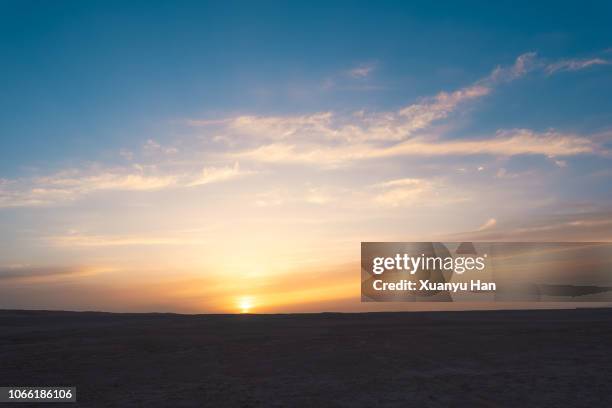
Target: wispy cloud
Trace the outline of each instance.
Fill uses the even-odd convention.
[[[487,230],[494,228],[497,224],[497,220],[494,218],[490,218],[478,228],[478,231],[482,231]]]
[[[486,241],[505,240],[516,241],[520,240],[553,242],[561,240],[568,241],[599,241],[606,242],[612,239],[612,221],[609,210],[600,212],[572,213],[531,217],[519,220],[511,219],[503,221],[498,221],[485,228],[489,222],[480,227],[477,231],[464,232],[446,237],[444,239],[463,240],[477,240]]]
[[[85,193],[94,191],[105,190],[145,191],[156,190],[168,187],[176,183],[178,177],[171,175],[164,175],[146,174],[152,171],[142,167],[136,166],[136,167],[125,169],[93,169],[89,172],[76,169],[65,171],[50,176],[35,178],[34,183],[39,186],[43,186],[49,191],[55,190],[78,193]]]
[[[388,180],[372,185],[370,189],[365,196],[372,196],[372,205],[388,209],[388,208],[409,207],[414,209],[419,206],[425,206],[428,208],[435,208],[441,206],[445,206],[469,201],[468,195],[463,191],[452,186],[442,177],[431,178],[433,179],[417,178],[405,178]]]
[[[44,240],[51,245],[62,247],[108,247],[131,246],[170,246],[203,245],[209,241],[199,237],[182,234],[165,234],[162,236],[140,235],[120,235],[116,236],[110,235],[88,235],[76,233],[46,237]]]
[[[492,85],[502,82],[507,82],[515,80],[524,76],[530,72],[538,68],[541,64],[538,60],[537,53],[533,52],[527,52],[517,57],[513,65],[505,67],[499,66],[494,69],[491,74],[481,80],[480,83]]]
[[[11,282],[23,284],[24,283],[30,284],[35,283],[44,283],[52,281],[78,279],[86,276],[90,276],[112,271],[114,268],[88,267],[80,267],[68,266],[64,267],[48,266],[14,265],[0,266],[0,282],[6,283]]]
[[[187,187],[199,186],[214,183],[222,182],[254,173],[253,171],[247,171],[241,170],[238,161],[232,167],[207,167],[202,170],[200,175],[198,176],[192,181],[186,184]]]
[[[451,92],[441,92],[434,97],[424,98],[418,102],[402,108],[394,112],[371,113],[363,111],[359,111],[347,116],[338,115],[332,112],[322,112],[306,115],[284,116],[264,116],[244,115],[217,121],[201,121],[191,120],[188,124],[195,126],[222,126],[214,129],[224,134],[225,138],[245,138],[252,141],[283,140],[317,142],[344,141],[349,142],[372,141],[400,141],[408,138],[418,131],[428,128],[435,122],[446,118],[464,104],[487,95],[491,92],[491,88],[480,83]]]
[[[432,128],[448,119],[464,105],[490,95],[498,84],[511,82],[542,66],[535,53],[530,52],[519,56],[512,65],[496,68],[489,74],[472,84],[451,92],[440,92],[434,96],[423,98],[412,104],[391,112],[373,112],[359,111],[346,115],[328,112],[291,116],[239,116],[218,121],[191,121],[192,125],[211,127],[217,135],[221,134],[227,140],[242,141],[225,154],[232,160],[247,160],[276,163],[305,163],[335,166],[360,160],[407,156],[454,156],[484,154],[504,157],[529,154],[553,157],[596,153],[599,146],[587,137],[554,131],[539,132],[527,129],[502,129],[492,135],[462,139],[445,138],[443,133]]]
[[[370,75],[376,68],[377,64],[375,63],[369,62],[371,63],[367,63],[361,64],[353,68],[348,71],[348,75],[353,78],[358,79],[364,78]]]
[[[427,180],[411,178],[404,178],[387,181],[377,184],[373,187],[383,191],[375,195],[375,202],[384,206],[396,207],[401,206],[414,204],[423,199],[425,195],[430,194],[433,190],[433,183]]]
[[[255,167],[268,163],[292,164],[296,163],[322,167],[344,166],[367,160],[382,160],[405,157],[431,157],[487,155],[498,157],[509,157],[519,155],[540,155],[555,161],[560,168],[566,165],[564,157],[585,154],[607,154],[603,144],[587,136],[553,130],[537,131],[526,129],[502,129],[492,134],[458,138],[445,134],[451,129],[453,116],[469,105],[488,96],[499,84],[511,82],[544,65],[531,51],[519,56],[512,65],[496,68],[487,75],[471,84],[453,91],[443,91],[392,111],[384,112],[370,112],[362,110],[346,114],[329,111],[300,115],[279,115],[275,116],[245,115],[209,120],[189,120],[187,125],[198,128],[198,137],[202,137],[201,131],[210,136],[206,150],[196,145],[189,148],[165,145],[153,139],[147,140],[140,153],[122,149],[121,156],[130,165],[119,166],[101,164],[66,170],[43,176],[0,180],[0,207],[40,206],[73,201],[86,195],[107,191],[144,192],[175,188],[188,188],[230,181],[256,172],[240,168],[239,161]],[[607,61],[595,60],[565,60],[546,66],[550,72],[578,69]],[[393,201],[416,194],[416,185],[404,185],[401,191],[381,193],[381,200]],[[355,68],[353,74],[362,77],[369,75],[375,66],[366,64]],[[329,197],[320,192],[310,194],[311,202],[329,202]],[[279,200],[261,200],[273,204]],[[203,161],[215,164],[202,166]]]
[[[305,185],[298,185],[291,189],[283,188],[276,188],[266,191],[256,193],[252,197],[252,203],[258,207],[278,207],[289,204],[300,204],[304,203],[314,205],[325,205],[333,202],[348,192],[339,188],[334,189],[324,186],[316,186],[307,184]]]
[[[450,92],[443,91],[431,97],[422,98],[417,102],[391,112],[371,112],[359,111],[347,116],[338,115],[329,111],[305,115],[283,116],[266,116],[244,115],[216,120],[188,120],[187,125],[202,127],[213,127],[227,137],[248,137],[260,140],[289,140],[327,141],[340,140],[353,142],[364,141],[396,141],[405,140],[419,131],[426,129],[436,122],[447,118],[460,107],[467,103],[488,95],[498,83],[512,81],[526,74],[532,67],[535,53],[527,53],[518,57],[513,65],[506,67],[498,67],[485,77],[473,84]],[[371,71],[363,70],[360,75]]]
[[[161,169],[154,165],[135,165],[127,167],[118,167],[106,168],[98,166],[71,169],[62,171],[46,176],[26,178],[0,180],[0,207],[23,207],[51,205],[73,201],[86,195],[106,191],[141,192],[156,191],[171,188],[181,188],[198,186],[226,181],[243,176],[254,172],[241,170],[237,162],[232,166],[206,167],[201,170]]]
[[[331,145],[312,145],[281,143],[271,144],[234,154],[236,158],[266,162],[289,163],[306,163],[332,166],[360,160],[409,156],[425,157],[430,156],[450,156],[491,155],[505,157],[519,155],[566,156],[581,154],[596,154],[599,147],[587,138],[570,134],[563,134],[551,131],[540,133],[525,129],[500,130],[493,138],[479,139],[446,140],[425,137],[412,139],[389,146],[370,144]]]
[[[172,146],[163,146],[158,142],[152,139],[148,139],[143,148],[144,152],[152,154],[161,153],[169,155],[176,154],[179,152],[179,148]]]
[[[491,92],[491,88],[483,85],[473,85],[450,93],[442,92],[432,98],[425,99],[423,102],[411,105],[404,108],[399,111],[398,125],[396,129],[396,137],[387,139],[398,140],[410,136],[416,131],[425,129],[436,121],[446,118],[462,104],[466,102],[480,98],[487,95]],[[384,116],[382,119],[378,124],[379,128],[384,127]]]
[[[547,65],[545,69],[546,73],[550,75],[558,72],[569,71],[576,71],[598,65],[609,65],[612,63],[610,61],[599,58],[592,58],[590,59],[567,59],[552,63]]]

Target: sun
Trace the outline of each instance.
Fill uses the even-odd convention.
[[[250,311],[253,307],[253,299],[250,297],[240,297],[238,301],[238,308],[240,309],[240,313],[249,313]]]

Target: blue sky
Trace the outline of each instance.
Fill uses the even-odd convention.
[[[112,308],[110,304],[79,299],[64,304],[66,287],[90,288],[101,299],[102,288],[136,285],[138,273],[183,287],[192,280],[212,280],[219,292],[171,296],[157,304],[150,297],[122,298],[116,302],[120,310],[226,311],[232,294],[249,290],[221,284],[224,275],[238,274],[263,285],[251,295],[266,310],[316,310],[317,306],[282,303],[293,293],[274,286],[271,281],[300,271],[345,265],[357,260],[355,249],[362,240],[419,240],[454,237],[493,239],[610,239],[612,107],[612,6],[608,3],[500,3],[312,2],[296,4],[277,2],[4,2],[0,2],[0,76],[0,141],[3,154],[0,163],[0,278],[23,286],[9,289],[4,306],[87,308]],[[326,306],[354,310],[350,273],[341,274]],[[249,246],[244,251],[244,262],[234,265],[213,258]],[[310,294],[327,290],[309,282]],[[217,303],[197,303],[200,298],[218,299]],[[30,287],[14,277],[21,274]]]
[[[234,112],[271,114],[354,108],[387,109],[398,107],[421,96],[451,89],[481,77],[496,65],[509,63],[518,55],[533,50],[550,59],[592,57],[611,47],[612,35],[607,19],[611,10],[607,3],[575,6],[514,4],[490,6],[487,2],[462,5],[386,2],[374,8],[368,2],[295,4],[238,2],[207,4],[203,2],[78,2],[19,2],[2,2],[2,43],[4,90],[0,98],[2,128],[8,160],[3,160],[2,171],[14,175],[17,167],[62,162],[69,156],[95,159],[100,150],[164,134],[166,122],[179,118]],[[566,126],[585,128],[605,127],[610,121],[610,76],[601,69],[583,74],[521,84],[504,94],[503,104],[492,104],[480,113],[478,126],[493,128],[499,124],[546,127],[563,122]],[[327,93],[317,89],[321,83],[356,65],[367,63],[377,64],[376,76],[365,83],[373,89],[360,91],[355,84],[346,83]]]

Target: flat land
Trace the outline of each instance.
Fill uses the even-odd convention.
[[[612,406],[612,309],[582,309],[578,310],[276,315],[213,315],[123,314],[78,312],[0,311],[0,385],[29,386],[60,385],[77,387],[78,406],[253,407],[447,407],[525,407]]]

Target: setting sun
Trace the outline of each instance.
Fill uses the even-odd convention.
[[[253,299],[250,297],[243,297],[239,299],[238,304],[238,308],[240,309],[240,313],[249,313],[250,311],[253,307]]]

